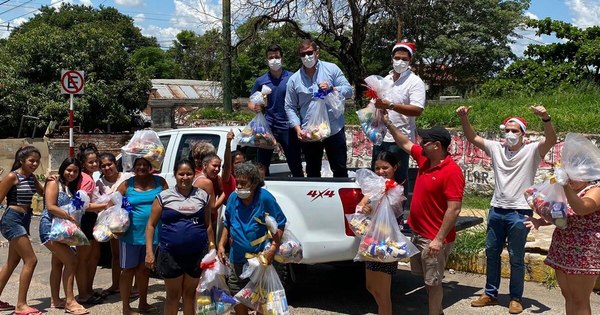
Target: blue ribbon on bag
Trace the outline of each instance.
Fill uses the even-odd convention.
[[[85,204],[84,201],[81,200],[80,191],[76,192],[74,197],[71,203],[76,208],[74,209],[80,210],[84,205]]]
[[[129,212],[133,211],[133,207],[128,200],[127,197],[123,196],[122,201],[122,203],[121,208],[125,209],[128,213]]]
[[[319,88],[316,93],[315,91],[313,95],[314,98],[325,99],[325,97],[333,91],[333,87],[329,87],[327,90],[323,90],[320,86]]]

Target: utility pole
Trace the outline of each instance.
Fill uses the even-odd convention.
[[[223,18],[222,23],[224,58],[223,63],[222,72],[223,104],[225,113],[232,113],[231,81],[231,11],[230,0],[223,0],[222,5]]]

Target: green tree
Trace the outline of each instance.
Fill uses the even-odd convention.
[[[496,96],[521,93],[528,94],[560,88],[571,88],[591,81],[596,85],[600,83],[600,27],[596,26],[582,29],[562,21],[557,21],[547,18],[542,20],[530,20],[526,25],[537,29],[536,34],[555,35],[561,42],[544,45],[533,44],[528,46],[524,53],[527,57],[512,64],[503,71],[499,75],[482,86],[482,94],[489,96]]]
[[[223,54],[221,48],[222,39],[220,31],[213,29],[201,35],[189,30],[183,30],[177,35],[172,47],[168,51],[168,56],[172,57],[179,65],[180,69],[179,78],[187,79],[221,81],[221,66],[223,59]]]
[[[179,65],[164,51],[158,47],[144,47],[136,50],[132,57],[132,61],[136,66],[137,70],[152,79],[157,78],[172,79],[177,78],[180,71]]]
[[[157,45],[153,38],[144,38],[129,17],[119,15],[114,9],[96,9],[82,6],[64,5],[59,9],[43,7],[40,13],[13,32],[0,49],[0,55],[3,59],[0,68],[0,110],[10,115],[0,117],[0,135],[14,135],[21,113],[42,117],[41,125],[53,119],[62,124],[68,122],[68,97],[60,94],[59,81],[61,69],[73,69],[85,71],[86,79],[85,94],[76,98],[76,120],[82,124],[85,131],[110,126],[115,130],[129,127],[131,113],[146,107],[150,82],[145,73],[138,72],[131,59],[131,54],[144,45]]]

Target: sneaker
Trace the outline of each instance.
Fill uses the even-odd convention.
[[[511,299],[509,306],[509,313],[512,314],[519,314],[523,312],[523,308],[521,303],[519,299]]]
[[[491,297],[484,293],[476,300],[471,302],[471,306],[474,307],[480,307],[498,305],[498,300],[495,298]]]

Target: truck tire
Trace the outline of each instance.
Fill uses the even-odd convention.
[[[306,273],[307,266],[300,264],[283,264],[275,262],[274,265],[281,282],[285,289],[286,293],[293,291],[299,281]]]

